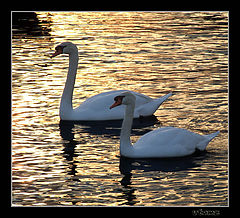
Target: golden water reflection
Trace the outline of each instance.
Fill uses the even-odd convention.
[[[228,160],[228,12],[54,12],[37,12],[40,27],[48,30],[49,34],[45,36],[36,36],[25,34],[13,34],[12,45],[12,173],[13,205],[101,205],[190,206],[213,206],[228,205]],[[68,58],[65,54],[54,59],[49,58],[57,44],[68,40],[74,42],[79,47],[79,66],[74,90],[73,103],[75,107],[88,97],[106,91],[118,89],[126,89],[136,91],[152,97],[158,97],[172,91],[173,95],[155,114],[161,122],[144,128],[134,128],[132,136],[133,142],[146,132],[161,126],[174,126],[205,134],[220,130],[221,134],[209,145],[207,154],[182,160],[169,161],[127,161],[119,158],[119,137],[120,127],[101,127],[96,128],[74,124],[60,126],[58,113],[61,94],[64,86],[68,64]]]

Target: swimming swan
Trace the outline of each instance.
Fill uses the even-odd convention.
[[[78,50],[75,44],[68,42],[63,42],[55,48],[55,53],[51,57],[51,58],[61,54],[69,54],[69,67],[68,71],[67,78],[61,99],[60,108],[60,116],[61,120],[79,120],[83,121],[106,120],[112,120],[123,119],[124,115],[124,108],[123,106],[109,112],[108,106],[112,103],[113,98],[121,93],[127,90],[110,91],[98,94],[87,99],[77,108],[73,109],[72,104],[72,100],[73,92],[76,76],[78,64]],[[157,99],[153,99],[147,96],[133,91],[129,91],[136,97],[136,105],[133,117],[137,118],[141,116],[148,116],[152,115],[165,100],[173,94],[170,93]]]
[[[132,124],[134,112],[136,97],[130,92],[124,92],[118,96],[114,97],[115,103],[109,108],[111,109],[118,106],[123,104],[126,105],[124,118],[121,131],[120,138],[120,155],[130,158],[155,158],[176,157],[185,156],[194,153],[196,149],[205,150],[209,142],[215,137],[219,134],[219,131],[208,135],[201,135],[189,131],[184,129],[172,127],[165,127],[154,130],[149,132],[141,137],[136,143],[132,145],[130,138]]]

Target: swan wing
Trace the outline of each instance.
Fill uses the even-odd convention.
[[[114,97],[121,94],[122,92],[129,91],[127,90],[118,90],[116,91],[111,91],[98,94],[87,99],[79,106],[83,107],[87,107],[92,106],[95,108],[102,108],[104,103],[108,105],[105,105],[105,108],[109,108],[109,104],[111,105],[113,102]],[[145,104],[153,100],[149,97],[140,93],[135,92],[131,91],[136,97],[136,107],[141,106],[139,105]],[[92,105],[93,103],[94,105],[94,106]]]
[[[106,120],[123,119],[124,115],[125,106],[121,105],[111,110],[109,108],[112,104],[114,100],[114,96],[115,97],[119,95],[123,92],[128,90],[119,90],[115,91],[111,91],[98,94],[87,99],[78,107],[74,110],[73,119],[80,120]],[[136,97],[136,108],[141,106],[142,104],[146,104],[150,101],[152,101],[153,100],[149,97],[145,95],[135,92],[131,91]],[[136,110],[136,113],[134,114],[134,118],[140,117]]]
[[[139,157],[173,157],[184,156],[192,154],[196,150],[196,145],[200,142],[205,139],[204,136],[189,131],[184,129],[171,127],[163,127],[150,132],[142,136],[134,145],[135,150],[135,154]]]

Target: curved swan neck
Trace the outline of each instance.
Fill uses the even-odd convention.
[[[126,106],[124,120],[123,120],[121,132],[120,137],[120,154],[126,156],[127,156],[126,153],[130,152],[133,148],[130,137],[131,133],[131,131],[133,119],[134,114],[135,102],[131,102],[131,104],[129,104]]]
[[[72,100],[73,92],[76,76],[78,64],[78,53],[76,50],[76,52],[69,54],[69,67],[66,81],[62,96],[60,106],[60,117],[63,118],[73,110],[72,105]]]

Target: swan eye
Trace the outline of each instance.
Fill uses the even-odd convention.
[[[121,101],[122,103],[122,101],[125,96],[116,96],[114,99],[114,101]]]
[[[58,46],[57,45],[55,49],[56,51],[61,50],[63,53],[63,49],[67,46],[63,46],[59,45]]]
[[[59,45],[60,46],[56,46],[55,48],[55,52],[52,56],[51,54],[51,58],[52,58],[59,55],[63,53],[63,48],[67,46],[63,46]]]
[[[55,49],[56,51],[61,50],[63,50],[62,46],[57,46]]]
[[[110,106],[110,110],[111,109],[122,104],[122,99],[126,96],[116,96],[114,99],[115,102],[114,102],[112,106]]]

